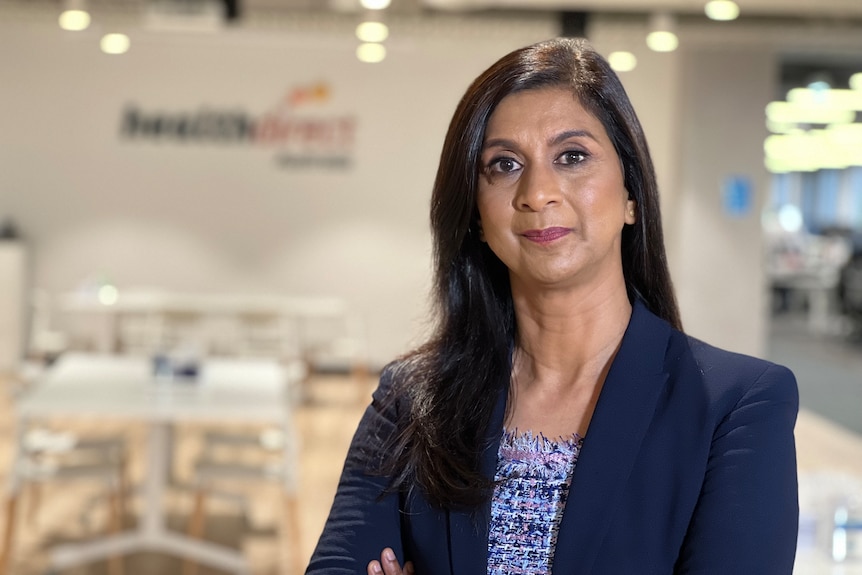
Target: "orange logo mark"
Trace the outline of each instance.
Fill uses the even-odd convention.
[[[290,90],[285,99],[291,107],[295,107],[313,103],[325,103],[330,97],[330,88],[326,83],[320,82],[313,85],[294,88]]]

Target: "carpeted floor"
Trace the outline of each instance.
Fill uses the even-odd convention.
[[[800,314],[776,315],[771,324],[768,358],[791,369],[795,373],[799,387],[801,407],[814,412],[858,434],[862,434],[862,341],[839,334],[817,334],[807,327],[805,315]]]

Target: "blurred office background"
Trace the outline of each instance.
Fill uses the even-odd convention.
[[[450,114],[472,78],[510,49],[561,34],[587,36],[618,70],[647,133],[660,184],[669,259],[687,332],[719,346],[788,364],[799,377],[802,406],[798,436],[804,501],[798,573],[862,573],[862,271],[862,4],[857,0],[707,2],[703,0],[398,0],[362,6],[358,0],[0,0],[0,373],[7,390],[4,410],[16,422],[16,404],[50,374],[50,362],[70,354],[254,358],[270,358],[292,374],[291,408],[297,429],[300,541],[280,564],[286,574],[306,560],[322,526],[347,443],[381,367],[427,334],[431,244],[426,212],[439,153]],[[45,568],[66,508],[47,492],[43,499],[41,524],[18,523],[10,561],[23,574]],[[188,474],[207,437],[194,424],[178,424],[178,472]],[[128,436],[134,473],[144,473],[139,458],[145,432],[134,423],[111,421],[100,432]],[[2,438],[6,479],[14,475],[22,431],[9,423]],[[274,572],[278,545],[268,541],[254,572]],[[94,424],[65,420],[51,427],[87,436]],[[840,509],[847,510],[844,552],[835,537]],[[191,513],[188,493],[177,495],[179,515]],[[71,538],[86,539],[91,533],[73,526]],[[149,567],[134,563],[133,572],[175,567]]]

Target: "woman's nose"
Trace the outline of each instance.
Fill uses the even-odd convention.
[[[524,211],[542,211],[546,206],[558,203],[560,199],[560,184],[552,168],[534,165],[525,168],[522,176],[519,181],[517,193],[514,199],[516,209]]]

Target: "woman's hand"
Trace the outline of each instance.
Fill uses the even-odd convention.
[[[374,560],[369,563],[367,567],[367,575],[413,575],[415,573],[412,562],[407,561],[402,569],[392,549],[386,548],[382,551],[380,561]]]

